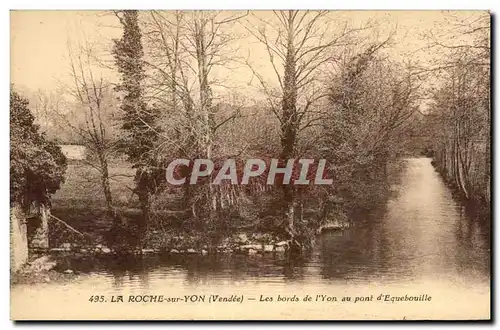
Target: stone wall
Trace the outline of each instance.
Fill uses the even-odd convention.
[[[10,209],[10,244],[11,256],[10,260],[11,264],[11,271],[16,271],[20,269],[27,261],[28,257],[28,250],[27,227],[26,218],[24,213],[22,209],[18,204]]]
[[[49,239],[48,218],[50,215],[50,209],[43,204],[37,203],[33,203],[30,214],[34,214],[27,220],[28,244],[29,249],[33,249],[38,251],[43,250],[47,250],[49,247]]]

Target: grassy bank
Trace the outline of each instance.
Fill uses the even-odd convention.
[[[137,196],[132,193],[134,171],[127,163],[116,163],[109,167],[111,188],[113,203],[120,217],[124,220],[125,226],[119,230],[112,228],[113,219],[107,214],[102,189],[99,183],[99,172],[90,166],[74,161],[68,168],[66,179],[60,190],[52,198],[52,214],[85,235],[83,237],[71,231],[56,221],[50,222],[50,247],[58,247],[70,244],[75,244],[85,247],[99,245],[117,245],[122,249],[135,246],[147,249],[167,250],[174,249],[179,251],[193,249],[200,251],[207,248],[205,233],[197,231],[189,222],[188,215],[179,210],[177,205],[182,195],[166,192],[157,198],[155,207],[151,215],[151,221],[147,233],[139,233],[137,226],[142,216]],[[233,228],[227,228],[235,233],[232,241],[237,241],[236,234],[245,234],[248,238],[240,243],[252,243],[253,227],[243,231]],[[246,226],[247,222],[235,218],[227,220],[234,226]],[[271,243],[272,238],[261,239],[262,244]]]
[[[76,234],[57,221],[51,221],[50,246],[57,248],[63,246],[76,245],[76,249],[93,250],[96,245],[105,246],[115,250],[126,251],[135,247],[141,249],[161,251],[188,251],[247,252],[251,249],[258,250],[280,250],[288,236],[283,231],[284,220],[279,205],[281,200],[280,191],[259,193],[243,197],[239,202],[237,212],[225,214],[216,223],[200,228],[192,218],[189,210],[182,210],[181,205],[185,206],[181,189],[166,191],[155,198],[150,221],[146,232],[141,232],[138,226],[142,217],[137,196],[132,193],[134,170],[126,162],[113,162],[109,169],[113,203],[124,224],[123,228],[113,228],[113,219],[107,214],[99,176],[99,172],[90,166],[80,162],[72,162],[68,168],[66,180],[59,191],[53,196],[51,213],[84,235]],[[339,206],[331,210],[324,220],[320,219],[317,196],[308,194],[302,197],[304,207],[297,217],[296,226],[303,235],[313,236],[325,230],[340,230],[353,225]],[[361,184],[356,190],[354,196],[349,195],[358,207],[360,203],[372,205],[373,196],[382,196],[381,192],[366,195],[367,185]],[[369,182],[369,187],[374,186],[379,190],[384,190],[386,186]],[[253,245],[261,248],[244,248]]]

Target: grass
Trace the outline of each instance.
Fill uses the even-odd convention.
[[[57,192],[53,195],[51,213],[71,226],[85,234],[88,234],[92,241],[102,242],[102,236],[111,226],[112,220],[106,213],[106,204],[100,181],[100,173],[93,167],[82,162],[72,161],[68,166],[65,181]],[[134,171],[129,164],[116,162],[109,167],[110,185],[114,206],[129,217],[135,217],[139,214],[137,197],[132,194]],[[61,243],[75,241],[78,237],[56,222],[51,222],[51,246],[59,246]]]
[[[134,239],[137,234],[137,226],[142,216],[137,196],[132,191],[135,171],[128,163],[115,161],[109,167],[110,185],[113,202],[118,214],[126,221],[127,228],[123,228],[124,233],[110,232],[114,220],[108,214],[100,180],[100,173],[90,165],[77,161],[72,161],[68,166],[65,180],[60,189],[53,195],[51,213],[79,231],[85,234],[84,238],[72,232],[63,225],[56,221],[50,221],[50,243],[51,247],[57,247],[64,243],[96,244],[98,243],[106,245],[110,239]],[[175,195],[165,192],[158,197],[157,203],[161,206],[151,216],[154,223],[160,221],[162,225],[170,229],[179,228],[178,219],[179,211],[172,210],[175,200]],[[173,203],[165,203],[164,201],[173,202]]]
[[[104,196],[100,182],[100,173],[88,164],[74,162],[68,165],[65,181],[57,192],[52,196],[52,205],[54,209],[70,205],[82,203],[93,208],[105,207]],[[128,207],[135,206],[136,202],[132,193],[132,189],[134,185],[133,180],[135,172],[130,165],[123,163],[118,163],[109,167],[110,186],[115,205],[123,207]]]

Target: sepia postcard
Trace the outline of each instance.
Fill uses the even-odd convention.
[[[490,13],[486,11],[417,11],[241,10],[112,10],[106,11],[16,10],[10,11],[10,287],[12,320],[491,320],[491,188]]]

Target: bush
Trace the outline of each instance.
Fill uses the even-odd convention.
[[[10,183],[11,187],[10,192],[10,197],[11,205],[14,203],[19,203],[26,206],[33,201],[43,202],[44,203],[48,202],[48,197],[60,188],[60,184],[64,181],[64,177],[67,165],[66,158],[61,151],[59,146],[51,142],[46,140],[44,135],[39,132],[39,128],[34,122],[34,117],[28,108],[29,102],[15,92],[11,92],[10,97],[10,138],[11,142],[10,163]]]

